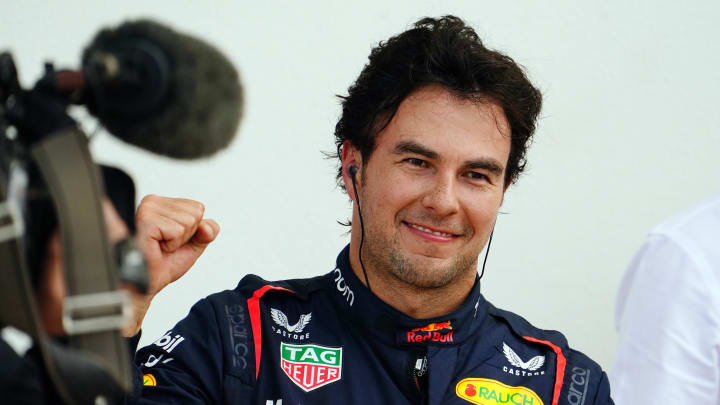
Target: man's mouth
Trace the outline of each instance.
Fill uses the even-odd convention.
[[[432,235],[437,237],[449,239],[453,239],[459,237],[459,235],[449,232],[446,230],[435,229],[424,226],[417,224],[411,223],[404,221],[401,222],[410,228],[426,234],[429,236]]]

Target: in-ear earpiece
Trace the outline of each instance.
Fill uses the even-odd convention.
[[[353,163],[354,164],[350,164],[347,169],[350,176],[354,179],[355,176],[359,169],[357,165]]]

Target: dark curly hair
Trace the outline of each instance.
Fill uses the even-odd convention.
[[[525,167],[525,155],[536,126],[536,120],[541,108],[542,94],[529,81],[522,68],[509,57],[499,52],[486,48],[474,30],[456,16],[445,16],[439,19],[424,18],[415,23],[412,28],[379,44],[371,52],[369,59],[355,83],[349,87],[347,96],[338,96],[342,101],[342,115],[335,127],[335,142],[339,159],[342,145],[347,140],[361,152],[363,162],[367,162],[374,148],[376,137],[391,121],[401,103],[409,94],[423,86],[431,84],[440,84],[460,98],[477,102],[494,102],[501,106],[511,128],[511,144],[505,179],[506,184],[514,182]],[[338,184],[342,187],[342,166],[337,175]]]

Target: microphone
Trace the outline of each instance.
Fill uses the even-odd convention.
[[[224,55],[206,42],[178,32],[151,20],[138,20],[124,23],[115,28],[106,28],[99,32],[83,52],[82,65],[84,80],[83,100],[92,114],[114,135],[126,142],[146,150],[173,158],[188,159],[206,157],[228,146],[236,132],[242,115],[243,101],[242,87],[236,69]]]

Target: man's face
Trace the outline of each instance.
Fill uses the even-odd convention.
[[[365,229],[365,239],[362,256],[366,266],[376,272],[386,272],[407,284],[422,288],[437,288],[447,285],[469,271],[475,271],[478,256],[492,231],[505,189],[504,176],[510,149],[509,127],[501,107],[494,103],[477,103],[458,99],[441,86],[433,85],[416,90],[402,102],[392,121],[377,137],[375,149],[358,174],[358,190]],[[352,154],[359,163],[359,151]]]

